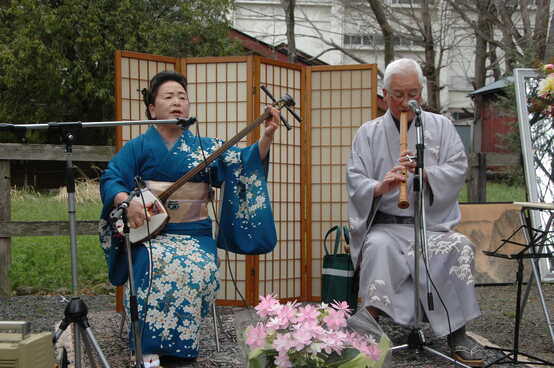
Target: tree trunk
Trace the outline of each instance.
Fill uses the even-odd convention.
[[[433,33],[431,12],[429,2],[429,0],[424,0],[422,6],[423,37],[424,41],[425,64],[423,70],[425,76],[427,80],[428,105],[435,111],[440,111],[441,106],[440,103],[440,68],[435,68],[435,58],[436,54],[435,50]]]
[[[389,23],[381,0],[367,0],[370,6],[381,29],[383,37],[384,43],[384,55],[385,67],[394,60],[394,53],[393,32],[392,28]]]
[[[546,42],[544,60],[547,62],[554,62],[554,9],[552,13],[550,16],[550,22],[548,34],[548,38]]]
[[[487,68],[486,64],[487,60],[487,49],[488,43],[484,36],[489,34],[490,28],[487,17],[488,1],[482,1],[477,4],[477,14],[478,12],[477,27],[475,30],[476,37],[474,69],[474,87],[476,90],[484,86],[486,82]],[[482,95],[475,95],[473,99],[474,109],[474,121],[472,143],[471,151],[477,153],[481,152],[481,142],[482,122],[481,115],[483,108],[483,100]],[[468,185],[468,197],[469,201],[475,202],[479,200],[478,180],[478,176],[473,168],[469,171],[470,175],[470,185]]]
[[[537,0],[537,10],[535,24],[535,28],[533,36],[533,41],[534,47],[536,51],[536,58],[541,61],[544,60],[546,53],[546,45],[548,30],[550,4],[550,0]]]
[[[545,60],[546,55],[548,52],[553,53],[552,48],[554,45],[550,44],[550,51],[547,47],[547,39],[549,32],[550,5],[551,1],[549,0],[537,0],[537,10],[535,24],[535,28],[533,36],[534,45],[536,48],[536,56],[538,60],[543,61]],[[552,23],[550,26],[550,38],[552,39],[554,35],[552,35],[553,29]]]
[[[290,63],[294,63],[296,59],[296,55],[295,32],[294,28],[295,24],[295,18],[294,13],[296,0],[281,0],[281,4],[283,7],[285,14],[287,40],[288,60]]]

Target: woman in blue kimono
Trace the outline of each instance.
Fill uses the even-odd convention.
[[[242,149],[232,147],[172,195],[166,202],[170,221],[157,236],[143,244],[133,244],[133,273],[137,291],[139,318],[142,329],[142,348],[146,367],[159,366],[159,356],[169,356],[191,361],[198,356],[199,330],[202,319],[207,315],[219,286],[217,260],[217,246],[224,248],[229,244],[245,244],[259,246],[265,253],[275,247],[276,235],[266,183],[268,151],[279,122],[278,111],[273,108],[271,118],[265,121],[265,131],[257,143]],[[127,282],[128,268],[122,236],[110,225],[109,216],[111,210],[127,198],[136,185],[133,178],[140,176],[153,192],[159,192],[199,164],[222,144],[221,140],[197,136],[178,125],[159,124],[151,127],[142,135],[130,141],[113,157],[101,178],[100,187],[103,204],[100,228],[100,238],[108,266],[110,280],[115,286]],[[190,113],[186,79],[176,72],[162,72],[154,76],[144,96],[149,119],[168,119],[187,118]],[[207,204],[211,195],[211,186],[219,187],[225,182],[221,209],[220,232],[216,243],[212,236],[212,224],[207,212]],[[133,200],[127,209],[129,226],[133,229],[143,226],[148,215],[140,201]],[[130,335],[131,350],[134,350],[134,341]],[[124,302],[128,308],[128,292]]]

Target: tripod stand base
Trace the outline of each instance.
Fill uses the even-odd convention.
[[[532,355],[517,351],[515,351],[512,349],[492,347],[490,346],[485,346],[486,349],[494,350],[503,353],[503,356],[499,358],[485,366],[485,368],[495,364],[526,364],[537,365],[554,366],[554,363],[542,359]],[[528,358],[531,360],[519,360],[517,356],[523,356]]]
[[[401,345],[392,347],[390,351],[412,350],[419,354],[424,352],[428,352],[440,357],[452,363],[457,367],[471,368],[471,366],[465,364],[455,359],[432,348],[427,345],[429,344],[425,341],[425,337],[421,329],[413,329],[408,337],[408,343]]]
[[[66,306],[64,313],[64,318],[56,327],[56,331],[53,337],[53,343],[60,348],[66,350],[70,360],[74,362],[76,368],[81,368],[82,366],[80,343],[82,341],[86,348],[86,352],[89,358],[89,362],[93,368],[97,366],[95,358],[92,352],[94,349],[102,366],[106,368],[110,367],[99,345],[94,336],[87,317],[88,309],[85,303],[78,297],[72,297],[70,301]],[[68,326],[70,329],[70,334],[63,335]]]

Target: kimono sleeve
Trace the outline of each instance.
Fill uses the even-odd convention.
[[[433,199],[431,206],[435,212],[448,211],[457,200],[458,194],[464,184],[467,167],[467,159],[463,144],[453,124],[449,120],[444,119],[441,133],[440,146],[438,155],[439,159],[436,165],[426,167],[427,182],[431,190]],[[428,148],[433,150],[433,147]]]
[[[357,133],[354,139],[347,166],[348,215],[352,239],[351,245],[351,255],[354,265],[357,265],[359,255],[368,229],[371,224],[370,217],[378,206],[379,202],[379,198],[374,198],[374,191],[379,181],[371,176],[374,170],[373,166],[369,136],[367,126],[363,126]]]
[[[217,246],[222,249],[241,254],[260,254],[267,253],[273,250],[276,244],[277,238],[267,184],[267,161],[261,161],[258,144],[256,143],[248,147],[241,149],[233,147],[223,154],[217,165],[216,174],[218,181],[223,183],[222,188],[223,197],[221,202],[220,215],[220,226],[217,238]]]
[[[99,232],[100,244],[103,250],[108,268],[108,274],[110,282],[114,285],[121,285],[126,282],[128,275],[128,265],[124,248],[123,237],[115,230],[110,221],[109,214],[113,207],[113,201],[116,194],[120,192],[130,192],[134,187],[133,179],[136,174],[136,141],[131,141],[118,153],[112,159],[100,179],[100,187],[101,197],[103,204],[99,226]]]

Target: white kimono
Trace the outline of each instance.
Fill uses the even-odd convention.
[[[409,209],[400,209],[397,205],[399,190],[394,190],[376,199],[373,195],[375,187],[388,171],[398,163],[400,147],[399,132],[389,111],[384,115],[361,126],[354,139],[347,169],[347,177],[349,201],[348,212],[352,238],[351,250],[354,266],[360,261],[360,284],[359,295],[365,307],[372,306],[382,310],[397,323],[410,326],[415,325],[414,280],[414,225],[398,224],[371,224],[376,211],[399,216],[413,216],[415,195],[413,191],[413,178],[410,174],[408,183],[410,205]],[[461,214],[456,197],[464,183],[467,160],[462,143],[453,124],[444,116],[422,111],[425,150],[424,155],[424,168],[427,174],[426,198],[425,209],[427,228],[429,271],[431,278],[447,308],[450,321],[450,328],[444,307],[432,286],[434,310],[428,310],[425,267],[420,260],[420,302],[436,336],[443,336],[463,326],[470,320],[481,314],[476,300],[472,273],[474,257],[474,247],[468,238],[451,230],[460,220]],[[412,123],[408,131],[409,151],[416,153],[416,127]]]

